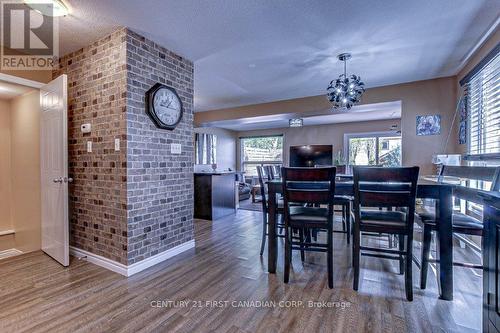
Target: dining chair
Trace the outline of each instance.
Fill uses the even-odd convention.
[[[281,165],[273,165],[273,174],[274,178],[278,179],[281,178]]]
[[[269,225],[268,220],[269,211],[267,187],[266,181],[272,180],[271,176],[267,167],[257,166],[257,170],[258,178],[260,189],[262,209],[262,235],[260,253],[262,257],[264,250],[266,241],[268,234],[268,229]],[[276,224],[277,228],[281,231],[284,227],[283,216],[283,200],[277,200],[277,207],[276,211],[280,218]],[[277,232],[277,237],[284,237],[283,233]]]
[[[334,206],[340,206],[340,209],[335,209],[334,212],[337,213],[341,213],[342,230],[335,230],[332,232],[338,233],[342,233],[346,234],[347,244],[350,244],[351,230],[351,219],[350,217],[352,197],[344,195],[335,195],[334,200]],[[345,174],[347,170],[347,165],[336,165],[336,174]]]
[[[283,167],[282,170],[285,224],[285,263],[284,282],[288,284],[293,250],[299,250],[301,253],[301,259],[304,260],[304,251],[327,252],[328,282],[329,289],[333,288],[333,228],[335,181],[335,177],[336,171],[335,167],[321,168],[287,168]],[[327,239],[326,243],[313,242],[310,238],[305,239],[304,235],[306,231],[317,229],[327,231]],[[298,240],[292,237],[292,229],[299,230],[299,235]],[[326,205],[326,208],[319,206]]]
[[[471,182],[486,182],[491,183],[489,191],[500,191],[500,167],[464,166],[449,166],[443,165],[440,170],[439,177],[453,177],[461,179],[461,182],[465,182],[465,186],[459,186],[455,188],[453,192],[455,199],[464,200],[469,203],[473,203],[482,206],[482,201],[478,189],[470,187]],[[423,207],[420,211],[416,211],[423,225],[423,237],[421,253],[420,288],[425,290],[427,280],[429,262],[435,263],[439,261],[430,259],[430,254],[432,238],[432,232],[436,231],[439,220],[435,213],[435,209]],[[483,241],[483,224],[479,216],[478,218],[459,211],[454,211],[452,215],[452,231],[454,235],[472,235],[481,237],[481,241]],[[458,266],[478,269],[482,269],[482,265],[477,265],[469,263],[453,262],[453,266]]]
[[[269,180],[272,180],[276,178],[275,172],[274,165],[265,165],[264,168]]]
[[[406,298],[411,302],[413,298],[412,279],[412,259],[413,227],[415,212],[415,202],[419,167],[380,168],[376,167],[353,167],[354,187],[354,225],[353,258],[354,273],[353,290],[359,290],[360,256],[367,256],[398,260],[400,267],[400,274],[404,271]],[[365,246],[361,244],[362,232],[397,235],[399,239],[399,249]],[[378,210],[379,207],[396,208],[392,210]]]

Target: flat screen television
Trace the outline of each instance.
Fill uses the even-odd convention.
[[[289,162],[290,167],[310,167],[333,166],[333,145],[304,145],[302,146],[291,146],[290,149]]]

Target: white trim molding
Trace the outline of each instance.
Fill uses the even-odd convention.
[[[15,234],[15,230],[11,230],[13,229],[9,230],[0,230],[0,236],[10,235]]]
[[[11,257],[23,254],[23,252],[17,249],[13,248],[1,251],[0,252],[0,260],[3,259],[10,257]]]
[[[107,269],[122,275],[127,276],[127,266],[118,262],[90,252],[71,246],[70,247],[70,254],[76,257],[87,261],[96,265]]]
[[[6,82],[17,84],[34,88],[38,89],[44,86],[45,84],[43,83],[15,76],[2,73],[0,73],[0,80],[3,81],[8,81]]]
[[[87,261],[127,277],[131,276],[177,255],[195,247],[195,241],[191,240],[153,256],[128,266],[115,261],[92,253],[72,246],[70,246],[70,254],[76,257],[84,259]]]

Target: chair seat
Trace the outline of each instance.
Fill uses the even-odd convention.
[[[328,209],[326,208],[309,207],[297,206],[296,207],[292,206],[290,209],[290,214],[289,219],[292,225],[296,222],[306,223],[321,224],[326,224],[328,220]]]
[[[360,213],[361,222],[360,226],[362,231],[386,232],[395,229],[406,229],[406,215],[404,212],[396,211],[389,211],[367,210],[362,210]]]
[[[461,213],[453,213],[452,218],[453,228],[455,232],[464,233],[481,234],[483,229],[483,225],[481,221],[465,214]],[[434,229],[438,228],[437,227],[436,222],[433,218],[432,220],[423,220],[423,224],[430,226]]]

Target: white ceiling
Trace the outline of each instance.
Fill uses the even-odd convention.
[[[0,80],[0,99],[11,99],[18,96],[22,95],[32,90],[34,89],[26,86],[15,84],[10,83],[3,81]]]
[[[354,55],[348,66],[348,71],[361,75],[367,86],[371,87],[455,75],[472,49],[498,18],[500,11],[500,0],[388,0],[378,1],[356,0],[209,0],[64,0],[70,7],[71,15],[61,19],[61,50],[63,54],[85,46],[119,26],[126,26],[195,62],[195,111],[200,111],[323,94],[330,80],[340,74],[342,67],[335,57],[339,52],[350,52]]]
[[[237,131],[257,130],[289,127],[289,119],[294,118],[303,118],[303,126],[323,125],[330,124],[368,121],[392,119],[401,119],[401,101],[389,102],[373,104],[367,104],[355,106],[349,111],[332,111],[331,109],[323,110],[319,110],[313,115],[310,113],[305,114],[291,113],[285,113],[273,115],[216,121],[204,124],[203,127],[214,127],[227,129]]]

